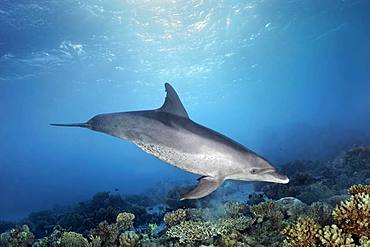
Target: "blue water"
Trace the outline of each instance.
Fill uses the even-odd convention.
[[[82,122],[99,113],[157,108],[164,102],[164,82],[171,82],[179,94],[191,118],[232,138],[270,159],[277,166],[294,159],[327,159],[352,144],[370,143],[370,2],[366,0],[299,1],[289,0],[280,1],[234,0],[227,1],[125,0],[88,0],[84,1],[70,0],[0,0],[0,220],[20,218],[35,210],[46,209],[56,205],[66,205],[91,197],[96,191],[112,191],[116,188],[122,193],[140,193],[155,186],[158,182],[188,180],[195,183],[195,176],[168,165],[143,152],[128,142],[83,129],[57,128],[48,125],[52,122]]]

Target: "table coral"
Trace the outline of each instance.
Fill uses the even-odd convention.
[[[166,236],[170,239],[175,239],[179,241],[179,243],[183,244],[188,243],[193,243],[198,241],[201,242],[209,240],[213,237],[217,235],[216,231],[215,231],[212,223],[210,222],[200,222],[188,221],[184,221],[179,224],[171,227],[166,231]]]

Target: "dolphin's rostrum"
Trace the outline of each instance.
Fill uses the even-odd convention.
[[[164,104],[158,109],[153,110],[100,114],[95,116],[85,123],[65,124],[51,124],[57,126],[81,127],[108,134],[132,142],[146,152],[170,164],[187,171],[201,176],[197,186],[191,191],[184,195],[181,199],[195,199],[204,197],[216,190],[226,179],[248,181],[263,181],[279,183],[288,183],[289,179],[285,176],[278,173],[269,161],[229,138],[215,131],[193,122],[189,117],[177,94],[171,85],[166,82],[165,86],[167,94]]]

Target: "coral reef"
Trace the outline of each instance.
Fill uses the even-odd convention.
[[[262,193],[252,193],[248,198],[245,194],[231,200],[224,197],[218,198],[216,194],[203,200],[197,200],[181,202],[177,201],[185,187],[177,187],[165,193],[169,196],[163,201],[142,196],[132,196],[124,197],[106,192],[96,193],[93,198],[74,207],[50,210],[33,213],[18,226],[8,222],[0,224],[4,232],[0,236],[0,247],[128,247],[185,246],[189,247],[208,246],[232,247],[236,246],[257,247],[299,246],[336,247],[370,247],[370,185],[360,184],[360,179],[364,184],[370,170],[370,149],[366,147],[355,147],[329,162],[291,162],[282,169],[292,174],[292,182],[286,185],[268,184],[259,184]],[[158,205],[152,205],[153,202],[162,203]]]
[[[318,223],[313,219],[308,217],[300,218],[295,222],[285,228],[282,233],[286,236],[284,243],[285,246],[312,246],[335,247],[339,247],[344,246],[348,247],[363,246],[369,246],[370,242],[368,238],[370,235],[370,202],[369,185],[354,185],[347,190],[351,197],[337,205],[333,211],[332,214],[334,221],[338,224],[326,225],[322,230]],[[312,205],[311,215],[315,215],[319,220],[320,216],[328,219],[323,221],[329,222],[328,211],[330,210],[320,202]]]
[[[159,212],[149,214],[145,207],[147,203],[142,196],[138,197],[131,196],[127,199],[118,195],[113,195],[108,192],[100,192],[95,194],[90,201],[81,202],[75,207],[43,211],[32,213],[24,220],[20,223],[28,225],[37,238],[43,237],[51,233],[55,225],[59,225],[74,232],[85,234],[91,229],[95,227],[102,221],[106,221],[110,224],[115,222],[118,214],[123,211],[131,213],[134,215],[140,215],[140,217],[135,220],[135,225],[136,227],[147,224],[147,222],[154,223],[160,223],[163,216],[163,214]],[[138,202],[134,202],[134,198],[138,198]]]
[[[257,191],[262,191],[271,199],[279,199],[285,197],[294,197],[299,199],[303,202],[309,204],[318,201],[326,202],[334,206],[338,201],[342,200],[347,188],[354,184],[360,184],[369,181],[370,173],[370,147],[359,146],[355,146],[340,155],[331,161],[326,162],[314,161],[296,161],[285,164],[282,168],[282,172],[290,177],[290,181],[287,185],[264,183],[256,183],[255,187]]]

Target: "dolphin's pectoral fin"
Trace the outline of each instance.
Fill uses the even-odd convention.
[[[179,200],[192,199],[198,199],[204,197],[208,195],[214,191],[223,183],[224,179],[219,177],[216,177],[204,176],[198,179],[198,181],[199,181],[196,187],[191,191],[182,196],[183,197]]]

